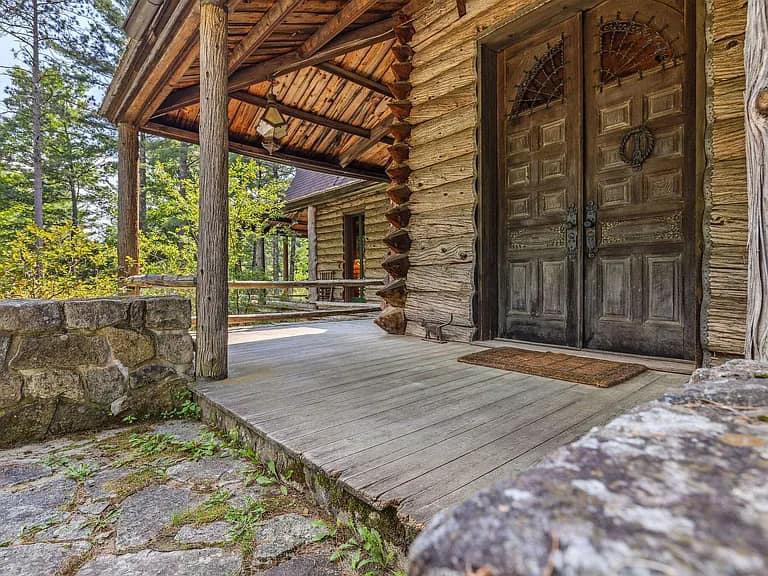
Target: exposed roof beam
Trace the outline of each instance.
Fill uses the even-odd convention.
[[[356,142],[340,155],[339,162],[342,167],[346,167],[357,158],[378,143],[386,141],[392,142],[390,138],[385,138],[394,119],[393,115],[388,115],[380,124],[370,131],[370,137],[367,139],[362,139]]]
[[[361,137],[365,139],[371,138],[372,132],[371,130],[336,120],[311,112],[293,107],[280,103],[275,103],[275,107],[282,113],[288,116],[346,133]],[[263,108],[267,107],[268,103],[266,98],[243,91],[238,91],[231,94],[232,98]]]
[[[277,0],[267,11],[233,50],[229,55],[228,66],[230,74],[236,70],[249,56],[261,46],[274,31],[290,14],[304,0]]]
[[[324,62],[316,65],[315,67],[325,72],[345,79],[356,84],[388,97],[392,96],[390,90],[382,83],[360,74],[356,72],[351,71],[329,62]]]
[[[383,172],[350,167],[345,168],[335,163],[277,151],[273,155],[259,145],[233,140],[230,136],[229,143],[229,150],[235,153],[272,162],[285,164],[326,173],[349,176],[378,181],[387,181],[388,177]],[[150,122],[140,128],[142,132],[195,144],[199,144],[199,136],[197,132],[155,122]]]
[[[349,0],[341,9],[328,20],[309,38],[301,45],[298,51],[300,56],[305,57],[310,56],[314,54],[359,18],[379,0]]]
[[[245,89],[250,85],[267,80],[272,77],[282,75],[307,66],[311,66],[337,57],[390,39],[394,36],[392,19],[388,18],[343,35],[312,56],[302,57],[296,50],[252,66],[242,68],[229,77],[229,92]],[[189,105],[196,104],[199,100],[199,85],[176,90],[168,96],[153,115],[155,117]]]

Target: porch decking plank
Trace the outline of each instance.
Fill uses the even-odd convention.
[[[459,363],[455,358],[477,350],[476,346],[458,343],[436,344],[409,337],[383,335],[368,319],[339,322],[319,322],[235,331],[231,335],[229,380],[198,384],[198,391],[233,414],[259,434],[274,441],[332,477],[352,493],[370,503],[396,503],[400,516],[420,525],[444,506],[449,506],[498,479],[525,469],[559,446],[583,434],[589,428],[686,380],[684,376],[649,372],[614,388],[604,389]]]
[[[503,479],[513,477],[539,462],[559,446],[576,440],[591,428],[605,424],[618,415],[639,403],[643,403],[657,398],[670,388],[680,384],[680,378],[676,375],[663,374],[658,378],[623,398],[608,409],[604,409],[577,424],[566,429],[541,444],[453,491],[434,499],[434,494],[428,491],[422,492],[409,499],[408,506],[415,516],[430,517],[441,510],[459,503],[478,491]]]

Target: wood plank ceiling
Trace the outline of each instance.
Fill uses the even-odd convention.
[[[274,93],[288,122],[288,132],[279,151],[271,157],[276,160],[318,170],[385,180],[384,168],[390,159],[385,148],[390,141],[380,126],[391,121],[386,103],[391,74],[392,15],[404,6],[406,0],[243,0],[230,5],[229,35],[230,61],[230,100],[228,108],[231,150],[253,156],[270,157],[262,147],[256,129],[263,115],[271,77],[274,82]],[[198,94],[199,66],[196,34],[187,32],[189,39],[183,47],[167,45],[177,53],[163,54],[164,46],[156,48],[158,62],[173,62],[155,86],[143,91],[152,94],[134,115],[143,131],[192,142],[196,142],[199,118]],[[125,121],[132,104],[125,99],[117,105],[117,93],[129,88],[135,93],[142,94],[136,84],[146,80],[122,63],[101,110],[115,122]],[[160,42],[162,31],[154,30],[137,42]],[[196,3],[190,3],[188,18],[197,18]],[[184,31],[184,21],[174,24]],[[130,47],[123,59],[130,57]]]

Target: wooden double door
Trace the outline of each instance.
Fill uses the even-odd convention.
[[[500,176],[499,223],[500,334],[505,337],[572,346],[678,358],[694,358],[696,253],[694,214],[693,88],[687,80],[686,32],[683,0],[609,0],[512,45],[499,54]]]

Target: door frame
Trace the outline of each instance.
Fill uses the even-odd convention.
[[[484,33],[477,40],[477,93],[479,128],[477,139],[478,158],[477,163],[475,224],[476,228],[474,280],[475,289],[472,310],[478,339],[485,340],[498,337],[500,315],[498,245],[504,231],[499,199],[500,182],[498,166],[498,125],[502,95],[499,81],[501,51],[536,30],[562,23],[579,12],[588,10],[605,0],[550,0],[542,5],[525,7],[511,13],[509,19]],[[693,111],[685,128],[688,134],[696,134],[695,138],[687,138],[686,154],[691,156],[691,165],[695,167],[692,185],[695,189],[693,222],[694,264],[696,302],[693,308],[695,359],[698,366],[702,362],[702,348],[701,312],[704,289],[702,279],[703,233],[706,112],[705,39],[705,7],[695,0],[685,0],[685,25],[688,31],[686,53],[696,55],[687,67],[685,80],[696,89],[689,91],[686,106]],[[584,298],[579,294],[579,303]]]
[[[359,221],[362,225],[361,236],[362,250],[359,256],[361,271],[361,278],[365,277],[365,211],[355,211],[343,214],[342,233],[343,238],[342,247],[342,277],[345,279],[352,279],[354,262],[351,257],[354,250],[354,239],[355,235],[352,229],[352,224]],[[344,287],[344,299],[347,303],[352,301],[355,288]],[[358,293],[362,293],[362,289],[358,289]]]

